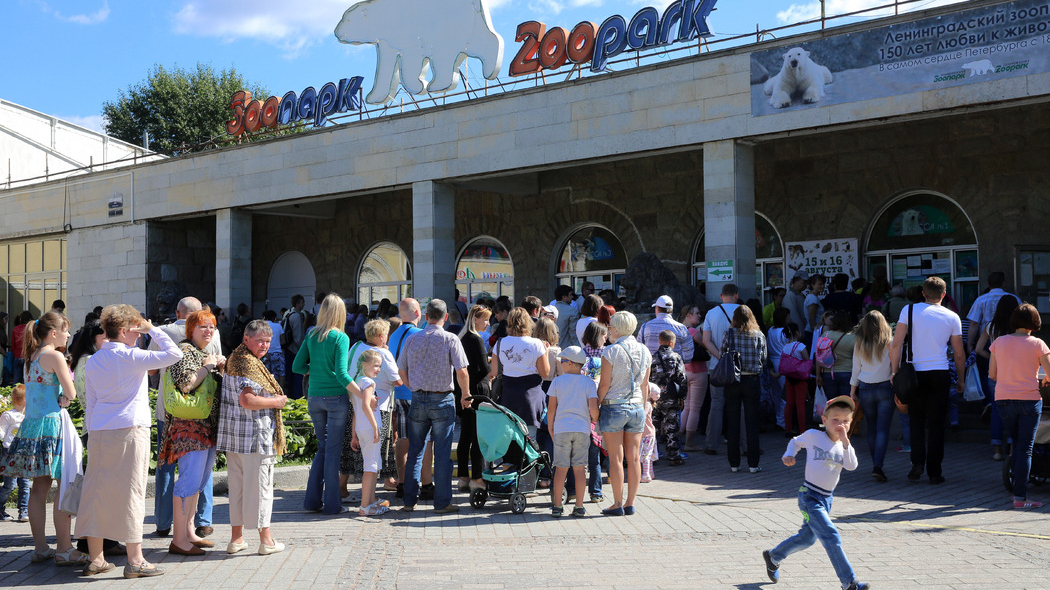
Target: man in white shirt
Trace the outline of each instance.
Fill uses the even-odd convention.
[[[571,346],[578,346],[579,342],[576,336],[575,327],[579,317],[578,309],[572,305],[573,301],[573,288],[568,285],[559,285],[554,292],[554,305],[557,310],[556,323],[559,336],[559,347],[563,350]]]
[[[156,535],[160,537],[168,537],[173,521],[173,494],[176,464],[158,464],[155,473],[155,497]],[[186,339],[185,328],[185,320],[191,313],[202,310],[202,303],[196,297],[185,297],[177,303],[176,322],[156,327],[167,334],[176,345]],[[195,521],[197,535],[203,537],[213,532],[212,525],[213,501],[211,474],[203,492],[199,495]],[[156,405],[157,440],[162,441],[166,422],[163,395],[158,395]],[[213,338],[204,351],[210,355],[222,355],[221,346],[219,338]],[[149,350],[157,351],[161,350],[158,342],[150,341]]]
[[[912,360],[918,380],[918,393],[909,400],[909,414],[911,422],[911,454],[912,468],[908,475],[909,480],[918,480],[925,469],[932,485],[944,482],[941,465],[944,453],[945,420],[950,386],[949,364],[945,352],[948,345],[952,348],[959,392],[964,390],[965,364],[960,317],[940,304],[946,294],[946,283],[935,275],[924,280],[923,291],[926,302],[904,307],[898,320],[891,348],[891,365],[894,376],[900,368],[902,350],[907,334],[911,333]],[[926,434],[929,430],[929,442],[927,447]]]
[[[707,312],[703,326],[703,344],[710,354],[712,359],[708,363],[709,372],[715,368],[721,355],[720,351],[725,334],[731,325],[731,319],[737,307],[739,291],[735,284],[727,283],[722,288],[720,296],[722,303]],[[724,388],[710,385],[711,401],[710,412],[707,425],[705,454],[715,455],[722,438],[723,422],[725,402],[724,397]]]

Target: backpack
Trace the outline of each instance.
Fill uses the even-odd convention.
[[[280,344],[282,348],[289,348],[293,343],[293,336],[290,327],[289,319],[294,312],[300,314],[304,322],[304,334],[305,332],[305,321],[304,312],[298,312],[293,309],[288,311],[282,319],[280,323],[282,329],[282,333],[280,337]]]
[[[826,369],[832,369],[836,360],[834,350],[838,343],[846,335],[844,334],[835,341],[823,334],[818,338],[814,355],[814,360],[817,365]]]
[[[582,374],[592,379],[597,383],[600,377],[600,371],[602,363],[602,358],[599,356],[588,356],[586,361],[583,366]]]

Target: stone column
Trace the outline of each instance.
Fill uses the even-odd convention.
[[[416,299],[439,298],[451,306],[454,298],[456,262],[454,235],[454,190],[451,186],[431,181],[413,182],[413,294]]]
[[[707,261],[731,261],[733,270],[732,283],[738,287],[743,300],[756,296],[756,268],[754,166],[754,153],[751,145],[732,140],[722,140],[703,144],[704,168],[704,199],[705,255]],[[709,268],[706,297],[709,302],[719,302],[725,275],[712,275]]]
[[[231,319],[236,316],[235,307],[242,302],[252,306],[251,288],[252,272],[252,214],[248,211],[233,209],[223,209],[216,212],[216,260],[215,303],[227,311],[227,317]],[[253,310],[252,316],[257,316],[259,310]]]

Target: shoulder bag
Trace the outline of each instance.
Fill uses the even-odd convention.
[[[913,304],[908,306],[908,330],[903,347],[901,358],[897,373],[893,377],[893,386],[895,394],[895,401],[898,407],[906,407],[916,394],[918,387],[917,375],[913,363],[912,334],[916,327],[913,323]]]
[[[742,362],[740,354],[732,345],[733,328],[729,328],[724,335],[723,340],[722,355],[715,367],[710,373],[710,382],[713,386],[720,387],[724,387],[740,383]]]
[[[183,393],[174,385],[169,371],[164,371],[162,382],[165,410],[175,418],[199,420],[209,418],[219,383],[210,371],[203,381],[193,392]]]

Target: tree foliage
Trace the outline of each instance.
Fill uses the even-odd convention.
[[[233,67],[217,72],[210,65],[197,63],[195,70],[188,71],[176,66],[169,68],[156,64],[145,80],[120,91],[116,101],[103,103],[104,130],[108,135],[141,146],[143,131],[149,132],[151,150],[174,153],[207,149],[211,139],[226,136],[225,124],[231,117],[229,103],[233,93],[243,89],[250,90],[255,97],[265,98],[269,93],[259,85],[247,82]]]

